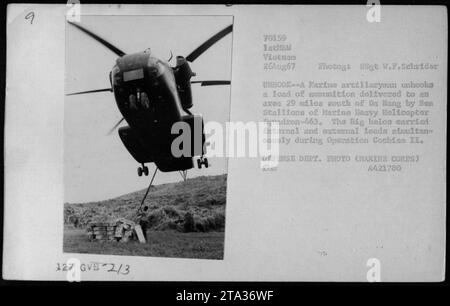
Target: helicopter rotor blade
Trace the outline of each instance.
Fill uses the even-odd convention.
[[[207,40],[188,55],[186,58],[187,61],[192,62],[196,59],[213,45],[228,34],[232,32],[233,28],[233,25],[229,25],[224,29],[219,32]]]
[[[78,24],[73,22],[68,21],[68,23],[74,26],[94,39],[103,45],[116,54],[121,57],[126,54],[124,52],[107,41],[90,31]]]
[[[124,119],[123,116],[109,131],[107,135],[111,135],[115,130],[121,123]]]
[[[110,88],[105,88],[103,89],[99,89],[86,91],[78,92],[67,94],[65,95],[67,96],[76,95],[92,93],[101,92],[110,92],[114,91]]]
[[[223,85],[230,85],[231,83],[231,81],[227,80],[208,80],[206,81],[191,81],[192,84],[200,83],[201,86],[206,86]]]

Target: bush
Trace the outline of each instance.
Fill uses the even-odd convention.
[[[179,218],[180,216],[180,214],[178,210],[171,206],[167,206],[163,208],[166,215],[170,217],[171,218]]]
[[[204,232],[208,231],[207,221],[206,223],[204,218],[201,219],[197,222],[195,223],[195,227],[197,231]]]
[[[215,225],[215,229],[224,229],[225,227],[225,213],[223,212],[215,212],[212,216]]]
[[[225,226],[225,218],[224,213],[220,212],[216,212],[209,216],[201,218],[200,218],[195,222],[195,226],[196,230],[201,232],[216,231],[223,230]]]
[[[187,211],[184,217],[184,224],[183,229],[184,227],[184,232],[193,232],[196,230],[194,217],[192,213]]]
[[[215,177],[200,177],[192,178],[185,182],[165,184],[156,186],[145,203],[149,206],[148,217],[149,230],[176,230],[184,232],[206,231],[222,231],[225,226],[225,217],[224,213],[226,198],[226,175]],[[99,202],[74,204],[64,203],[64,223],[73,226],[85,227],[89,222],[112,220],[120,217],[132,220],[135,216],[136,210],[142,198],[144,190],[117,198]]]
[[[155,210],[148,215],[148,223],[149,227],[155,227],[162,222],[165,218],[165,214],[163,210],[162,209],[158,209],[156,210]]]

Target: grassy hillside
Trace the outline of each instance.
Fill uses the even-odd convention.
[[[150,229],[158,231],[163,230],[173,230],[184,232],[197,231],[201,232],[216,231],[223,231],[225,223],[226,183],[227,178],[226,174],[216,176],[203,176],[189,179],[185,182],[163,184],[152,187],[144,204],[149,206],[148,217]],[[98,202],[86,203],[64,203],[64,221],[66,225],[71,225],[82,229],[90,222],[100,222],[113,221],[121,217],[133,220],[146,189],[139,191],[127,194],[116,198]]]

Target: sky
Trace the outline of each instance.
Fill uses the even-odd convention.
[[[64,202],[75,203],[105,200],[148,187],[150,177],[138,177],[137,170],[138,164],[125,148],[116,131],[108,136],[109,129],[122,117],[117,107],[113,94],[107,92],[65,97],[64,132],[64,177],[65,191]],[[138,52],[149,48],[158,58],[168,60],[172,50],[174,57],[171,62],[172,67],[177,54],[185,56],[210,37],[232,23],[232,16],[82,16],[80,24],[108,41],[126,53]],[[117,56],[111,51],[76,28],[66,24],[66,93],[110,87],[108,73],[115,63]],[[191,80],[231,80],[232,34],[229,34],[204,53],[191,64],[191,69],[198,74]],[[205,123],[209,121],[224,123],[229,120],[230,104],[230,86],[204,86],[192,85],[194,105],[191,112],[203,115]],[[227,160],[223,158],[210,158],[210,168],[200,170],[196,168],[189,170],[188,177],[223,174],[227,172]],[[179,172],[157,172],[154,184],[182,181]],[[152,162],[147,165],[151,174],[156,167]],[[120,126],[126,126],[125,121]]]

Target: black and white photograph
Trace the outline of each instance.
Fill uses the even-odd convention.
[[[103,281],[129,285],[141,291],[152,287],[165,301],[194,303],[277,301],[289,290],[298,301],[297,285],[337,283],[359,283],[443,283],[447,275],[446,192],[448,80],[448,8],[437,5],[388,5],[378,2],[355,5],[317,5],[89,4],[79,0],[57,5],[35,4],[11,4],[7,6],[4,159],[4,184],[2,277],[11,283],[18,281],[49,281],[79,283]],[[158,291],[158,284],[173,283],[170,295]],[[111,290],[110,296],[128,295]],[[153,291],[146,295],[153,302]]]
[[[226,210],[227,161],[225,157],[207,157],[208,144],[203,126],[205,122],[214,121],[222,124],[229,120],[230,105],[231,61],[233,17],[227,16],[81,16],[82,22],[76,23],[68,21],[66,27],[66,96],[64,104],[64,252],[121,255],[215,259],[223,259]],[[173,133],[172,126],[175,122],[185,122],[191,127],[192,153],[176,158],[171,150],[177,134]]]

